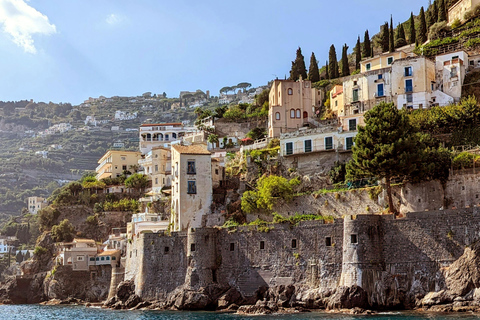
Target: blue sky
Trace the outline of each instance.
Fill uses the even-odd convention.
[[[417,15],[420,7],[428,5],[428,0],[308,0],[298,1],[268,0],[244,1],[212,0],[197,1],[175,0],[0,0],[0,101],[28,99],[37,101],[70,102],[76,105],[89,97],[139,95],[145,92],[159,93],[166,92],[169,97],[176,97],[181,90],[209,90],[215,96],[221,87],[234,85],[240,82],[249,82],[256,86],[263,85],[277,76],[282,79],[288,73],[298,45],[302,48],[307,68],[312,50],[322,66],[327,58],[330,45],[335,44],[339,56],[342,44],[347,43],[351,51],[359,34],[363,42],[364,30],[369,29],[370,35],[377,33],[381,25],[393,14],[394,24],[408,19],[412,10]]]

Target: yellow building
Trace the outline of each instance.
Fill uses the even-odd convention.
[[[99,164],[96,170],[97,175],[96,176],[97,180],[105,178],[113,178],[121,176],[125,170],[131,170],[132,166],[138,166],[138,161],[141,157],[141,153],[136,151],[109,150],[98,162]]]
[[[308,125],[310,116],[311,118],[315,112],[315,107],[321,103],[322,97],[321,91],[312,88],[310,81],[300,79],[299,81],[285,80],[275,80],[272,85],[269,96],[268,137],[279,137],[281,133],[291,132],[296,130],[301,127]]]
[[[406,53],[402,51],[396,51],[392,53],[389,52],[361,61],[360,66],[361,64],[360,72],[363,73],[384,68],[391,67],[391,66],[395,60],[407,57]]]
[[[28,197],[27,201],[28,203],[28,209],[31,214],[37,214],[38,212],[39,211],[44,208],[48,205],[45,198],[39,197]]]
[[[330,109],[334,112],[337,117],[340,116],[344,115],[344,108],[343,89],[343,85],[335,85],[331,91],[330,92]]]
[[[187,146],[176,144],[171,146],[172,160],[172,177],[171,200],[171,223],[173,227],[173,231],[182,231],[191,228],[195,228],[202,227],[203,217],[210,213],[210,208],[212,201],[212,164],[211,153],[207,150],[206,145],[193,145]]]
[[[465,21],[464,17],[465,13],[479,5],[480,5],[480,0],[460,0],[451,7],[449,8],[448,13],[448,25],[450,25],[456,20],[460,20],[458,21],[463,22]]]

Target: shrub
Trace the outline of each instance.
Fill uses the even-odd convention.
[[[464,19],[468,21],[469,20],[477,17],[480,16],[480,5],[477,5],[477,6],[466,12],[465,11],[464,18]]]
[[[472,168],[477,159],[478,158],[474,155],[470,153],[466,152],[461,152],[453,158],[452,165],[454,169],[471,168]]]
[[[452,29],[456,29],[457,28],[461,25],[461,22],[458,18],[454,20],[451,26]]]
[[[450,30],[450,27],[448,26],[446,21],[441,21],[443,22],[438,22],[432,25],[429,30],[428,38],[430,39],[434,39],[440,37],[441,33],[445,32]]]
[[[480,38],[474,38],[469,40],[465,43],[464,47],[468,49],[472,49],[474,48],[480,44]]]
[[[39,246],[36,246],[33,252],[34,255],[39,256],[43,255],[47,253],[47,249],[43,247]]]
[[[51,230],[52,237],[55,242],[60,242],[64,241],[68,242],[72,241],[75,233],[75,229],[68,219],[64,219],[59,225],[56,225],[52,227],[52,232]]]
[[[43,209],[38,213],[38,214],[40,225],[40,229],[43,230],[48,230],[55,224],[57,220],[60,215],[60,213],[58,210],[51,207],[47,207]]]
[[[403,46],[407,45],[407,41],[406,40],[402,38],[399,38],[395,40],[395,48],[403,47]]]

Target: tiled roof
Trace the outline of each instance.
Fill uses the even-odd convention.
[[[211,155],[211,152],[207,150],[206,146],[204,145],[191,145],[187,146],[175,144],[176,145],[172,145],[172,148],[176,150],[178,152],[182,154],[192,154],[207,155]]]
[[[184,124],[180,123],[153,123],[151,124],[144,124],[140,125],[140,127],[144,127],[157,126],[181,126]]]

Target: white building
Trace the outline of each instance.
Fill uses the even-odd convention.
[[[145,154],[152,150],[153,147],[166,147],[168,148],[171,143],[176,141],[180,141],[186,132],[194,131],[194,128],[189,128],[185,127],[182,123],[162,123],[158,124],[144,124],[140,126],[139,135],[140,142],[139,143],[139,147],[142,154]]]

